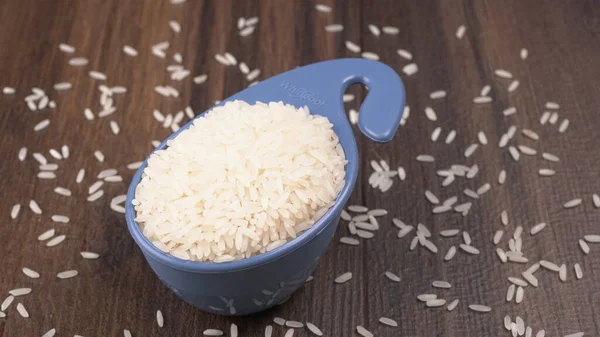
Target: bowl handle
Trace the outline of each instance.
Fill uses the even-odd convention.
[[[334,117],[337,121],[331,122],[347,121],[342,100],[344,92],[350,84],[360,83],[368,87],[369,91],[359,111],[358,127],[369,138],[378,142],[386,142],[391,140],[397,130],[402,116],[405,100],[405,91],[404,86],[396,71],[383,63],[360,58],[347,58],[326,61],[312,64],[295,69],[270,78],[231,97],[225,101],[239,99],[249,102],[258,101],[277,101],[281,100],[298,106],[307,105],[311,110],[323,115]]]

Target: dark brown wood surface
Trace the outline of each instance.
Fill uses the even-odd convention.
[[[600,331],[600,247],[593,245],[591,253],[584,257],[576,242],[586,234],[600,234],[600,210],[593,207],[591,193],[599,193],[600,103],[600,4],[596,1],[396,1],[322,1],[334,8],[331,13],[316,12],[312,1],[272,0],[250,1],[201,0],[175,5],[163,0],[90,0],[70,1],[4,0],[0,5],[0,86],[16,87],[16,95],[0,95],[0,190],[0,301],[15,287],[32,287],[33,293],[16,299],[0,322],[0,337],[38,336],[55,327],[59,336],[122,336],[125,328],[135,336],[200,336],[207,327],[229,331],[230,322],[238,324],[241,336],[261,336],[274,316],[315,323],[328,336],[357,336],[356,325],[365,326],[377,336],[509,336],[502,323],[504,315],[521,316],[535,331],[544,328],[551,337],[582,331],[593,337]],[[344,47],[348,39],[377,54],[400,73],[407,61],[395,54],[398,47],[411,51],[420,71],[404,78],[411,115],[390,144],[375,144],[356,130],[361,156],[361,172],[350,203],[386,209],[391,213],[380,220],[383,229],[357,247],[336,243],[348,231],[344,222],[311,281],[283,305],[252,317],[221,317],[203,313],[178,299],[154,275],[128,233],[123,216],[109,209],[110,198],[124,193],[134,172],[125,168],[128,163],[143,159],[152,149],[151,140],[162,140],[171,133],[152,118],[152,109],[173,114],[189,105],[199,112],[249,85],[237,68],[217,64],[213,55],[228,51],[253,68],[260,68],[260,80],[305,64],[329,59],[357,56]],[[506,229],[503,248],[517,225],[524,226],[523,250],[532,262],[544,259],[568,266],[568,282],[560,282],[557,273],[538,270],[539,288],[527,287],[523,304],[505,302],[508,276],[518,276],[527,266],[500,263],[491,240],[495,230]],[[466,218],[452,212],[435,216],[423,194],[427,188],[443,199],[456,195],[464,202],[463,188],[476,189],[487,181],[493,185],[491,191],[477,200]],[[98,82],[87,77],[90,69],[107,73],[109,85],[127,86],[128,92],[115,98],[116,114],[87,122],[82,112],[87,107],[99,112]],[[409,253],[411,235],[399,240],[392,216],[412,225],[422,222],[431,229],[440,251],[436,256],[421,247]],[[387,161],[394,169],[401,165],[407,170],[407,181],[395,180],[392,189],[384,194],[367,186],[371,159]],[[37,180],[38,164],[30,154],[42,152],[68,144],[72,157],[59,163],[56,180]],[[474,257],[461,252],[450,262],[442,262],[448,247],[461,243],[461,238],[441,239],[437,233],[452,227],[468,231],[482,254]],[[460,179],[444,189],[435,171],[457,163],[480,166],[479,176],[471,180]],[[115,167],[124,178],[123,183],[105,183],[105,196],[98,202],[86,202],[87,190],[100,170]],[[520,129],[511,144],[526,144],[538,150],[538,156],[522,156],[518,163],[496,144],[512,124]],[[539,125],[546,100],[560,103],[559,117],[572,121],[566,133],[559,134],[556,125]],[[23,101],[34,86],[44,89],[58,107],[31,113]],[[461,301],[455,311],[426,308],[415,296],[430,292]],[[176,51],[193,75],[180,82],[171,81],[165,69]],[[250,37],[239,37],[236,22],[240,16],[261,18],[256,31]],[[68,237],[60,246],[48,248],[36,237],[51,227]],[[87,67],[68,66],[69,55],[58,51],[58,44],[64,42],[77,48],[75,55],[90,59]],[[506,93],[510,81],[493,75],[496,68],[509,69],[521,83],[515,93]],[[400,34],[375,37],[368,31],[367,24],[397,26]],[[468,159],[462,154],[468,145],[475,142],[481,129],[490,141]],[[169,83],[181,91],[180,98],[165,98],[155,93],[153,87]],[[492,86],[492,104],[473,105],[472,101],[486,83]],[[151,45],[169,40],[168,60],[151,55]],[[466,309],[471,302],[492,306],[490,314],[478,314]],[[80,270],[76,279],[58,280],[55,274],[68,269]],[[344,285],[334,285],[333,278],[349,270],[354,278]],[[432,280],[446,280],[454,285],[449,291],[430,288]],[[385,327],[376,321],[383,315],[401,322],[398,328]],[[541,139],[535,143],[519,134],[524,127],[536,131]],[[324,26],[335,22],[345,25],[342,33],[325,33]],[[566,211],[561,205],[573,198],[583,198],[583,205]],[[48,129],[33,133],[33,125],[47,117],[52,121]],[[401,283],[392,283],[382,275],[387,269],[403,276]],[[423,110],[431,105],[438,113],[438,122],[427,121]],[[534,237],[529,234],[531,226],[546,221],[549,227]],[[25,266],[40,272],[41,279],[28,279],[20,270]],[[78,253],[85,250],[101,253],[99,260],[83,260]],[[52,86],[59,82],[73,82],[72,90],[57,93]],[[559,164],[543,160],[540,154],[545,150],[561,157]],[[35,216],[26,206],[34,198],[45,212]],[[52,193],[58,184],[74,191],[70,198]],[[353,86],[357,99],[346,108],[357,108],[366,91]],[[448,92],[447,98],[431,101],[428,93],[442,89]],[[69,215],[70,224],[52,223],[51,214]],[[126,44],[136,47],[140,55],[131,58],[121,51]],[[19,202],[23,206],[17,220],[10,219],[11,206]],[[32,317],[20,318],[15,308],[22,301]],[[418,163],[417,154],[435,155],[436,163]],[[165,327],[158,328],[154,315],[159,308],[165,315]],[[178,20],[183,30],[177,35],[169,29],[168,20]],[[428,138],[436,126],[442,127],[442,135],[436,144]],[[573,263],[581,263],[584,279],[574,280]],[[552,177],[539,177],[537,170],[550,167],[558,172]],[[82,166],[88,173],[83,183],[75,184],[75,175]],[[17,159],[18,149],[24,145],[30,151],[24,163]],[[511,222],[505,229],[500,222],[501,210],[507,210]],[[442,141],[452,128],[458,133],[451,146]],[[208,73],[208,82],[194,85],[191,77]],[[120,123],[120,135],[110,133],[109,119]],[[460,24],[466,25],[465,38],[458,40],[454,33]],[[507,183],[498,186],[497,178],[501,169],[507,170]],[[504,117],[501,112],[511,105],[519,109],[516,115]],[[100,149],[107,157],[101,165],[91,153]],[[530,50],[526,61],[519,58],[521,47]],[[274,336],[284,336],[284,328],[275,326]],[[294,336],[310,336],[305,329]]]

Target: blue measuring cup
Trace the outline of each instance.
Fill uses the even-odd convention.
[[[397,129],[401,118],[405,100],[404,86],[396,72],[385,64],[369,60],[355,58],[331,60],[304,66],[270,78],[240,92],[223,101],[242,100],[252,104],[256,102],[282,101],[299,108],[307,105],[311,113],[326,116],[333,125],[334,132],[338,135],[347,159],[345,184],[332,207],[310,228],[291,241],[271,251],[246,259],[222,263],[186,261],[163,252],[153,245],[143,234],[135,219],[136,213],[132,204],[136,187],[147,164],[147,159],[136,173],[129,187],[126,203],[126,218],[129,231],[151,268],[164,284],[185,301],[204,311],[224,315],[244,315],[258,312],[284,302],[298,289],[313,272],[331,240],[337,227],[341,212],[351,193],[357,179],[359,162],[358,151],[352,128],[345,114],[342,97],[347,87],[355,83],[361,83],[368,87],[369,91],[359,111],[358,125],[363,134],[376,142],[385,142],[391,140]],[[164,149],[168,140],[173,138],[191,125],[191,121],[160,144],[155,150]]]

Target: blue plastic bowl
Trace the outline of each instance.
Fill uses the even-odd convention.
[[[135,174],[128,191],[126,203],[126,218],[129,231],[152,269],[164,284],[185,301],[204,311],[224,315],[245,315],[262,311],[287,300],[305,281],[313,272],[331,240],[337,227],[341,212],[351,193],[357,179],[359,162],[357,145],[343,106],[342,96],[348,86],[355,83],[362,83],[370,89],[359,113],[359,129],[373,141],[383,142],[391,140],[397,129],[402,115],[405,97],[404,87],[396,72],[385,64],[363,59],[339,59],[305,66],[273,77],[247,89],[223,101],[240,100],[252,103],[257,102],[283,101],[296,107],[308,106],[311,113],[326,116],[331,122],[345,152],[348,163],[346,167],[346,182],[335,203],[322,218],[309,229],[279,248],[247,259],[223,263],[185,261],[165,253],[153,245],[143,234],[135,220],[135,211],[132,205],[136,187],[147,164],[147,159]],[[165,149],[167,140],[171,139],[190,126],[191,121],[164,141],[156,149]]]

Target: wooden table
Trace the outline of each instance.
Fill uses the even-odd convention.
[[[356,325],[363,325],[377,336],[509,336],[502,323],[504,315],[521,316],[535,331],[544,328],[551,337],[582,331],[591,336],[600,332],[600,247],[592,244],[590,255],[583,255],[577,241],[587,234],[599,234],[600,210],[593,207],[591,194],[600,192],[598,149],[600,145],[598,107],[600,32],[597,1],[324,1],[334,9],[331,13],[317,12],[312,1],[188,1],[180,5],[158,0],[49,1],[5,0],[0,8],[0,69],[0,86],[16,87],[16,95],[0,95],[0,183],[3,201],[0,205],[0,293],[19,287],[32,287],[33,293],[16,299],[0,322],[0,336],[38,336],[55,327],[59,336],[122,336],[125,328],[135,336],[199,336],[207,327],[229,331],[230,322],[239,325],[240,336],[260,336],[275,316],[317,324],[328,336],[357,336]],[[123,215],[110,210],[110,198],[124,193],[134,172],[125,165],[143,159],[152,149],[151,140],[162,140],[171,133],[152,118],[153,108],[172,115],[190,105],[198,113],[250,84],[237,68],[218,64],[213,55],[229,52],[261,72],[260,79],[320,60],[358,56],[345,48],[345,40],[353,41],[399,71],[409,62],[395,53],[400,47],[411,52],[420,70],[412,76],[403,76],[411,115],[391,143],[375,144],[356,131],[361,153],[361,172],[351,203],[389,210],[374,238],[354,247],[336,243],[349,232],[344,221],[312,280],[283,305],[252,317],[220,317],[201,312],[178,299],[154,275],[128,233]],[[568,266],[568,280],[561,283],[556,272],[536,271],[540,287],[526,287],[523,304],[505,302],[509,276],[516,276],[540,258]],[[114,96],[115,114],[87,122],[84,108],[100,112],[98,82],[88,77],[90,69],[107,73],[109,86],[126,86],[128,93]],[[517,225],[523,226],[523,250],[530,264],[500,263],[491,240],[496,230],[504,229],[503,250]],[[373,158],[407,170],[406,181],[395,179],[392,189],[384,194],[367,185]],[[408,251],[414,232],[399,240],[392,216],[412,225],[422,222],[434,233],[431,239],[441,251],[434,255],[423,247]],[[442,239],[438,231],[453,228],[468,231],[482,254],[474,256],[459,251],[453,261],[442,261],[448,247],[462,243],[461,237]],[[424,195],[426,188],[443,200],[457,194],[461,202],[474,201],[467,217],[454,212],[435,215]],[[104,198],[87,203],[88,188],[101,170],[116,167],[124,182],[103,184]],[[458,178],[445,188],[436,172],[453,164],[479,165],[480,173],[473,179]],[[510,145],[527,145],[538,151],[536,156],[522,155],[518,163],[497,143],[512,124],[519,128]],[[31,112],[23,101],[33,86],[44,89],[57,108]],[[425,307],[415,296],[431,292],[461,302],[453,312]],[[38,164],[30,155],[38,151],[60,166],[55,180],[38,180]],[[191,76],[174,82],[165,68],[178,51]],[[560,103],[558,124],[539,125],[546,101]],[[51,227],[68,238],[57,247],[47,247],[36,237]],[[238,17],[260,17],[255,33],[241,38],[236,24]],[[375,36],[368,31],[367,24],[398,26],[400,34]],[[514,93],[506,92],[511,80],[493,75],[495,69],[508,69],[521,84]],[[466,187],[475,190],[488,181],[493,188],[476,201],[461,193]],[[462,154],[483,130],[490,144],[481,145],[469,159]],[[155,86],[169,84],[179,90],[180,98],[164,98],[153,91]],[[70,147],[71,157],[57,162],[47,153],[50,148],[59,149],[64,143]],[[491,85],[491,104],[472,103],[485,84]],[[152,55],[152,46],[169,40],[166,60]],[[494,309],[486,315],[468,310],[469,303],[486,304]],[[354,278],[344,285],[334,285],[334,278],[349,270]],[[382,315],[401,322],[398,328],[385,327],[377,322]],[[356,98],[346,108],[357,108],[366,91],[352,86]],[[56,273],[77,268],[79,276],[59,281]],[[32,316],[28,320],[17,315],[16,302],[22,302]],[[89,58],[87,67],[69,66],[70,57]],[[525,127],[539,133],[540,141],[529,140],[520,133]],[[28,279],[20,270],[26,266],[42,274],[39,279]],[[573,198],[584,198],[581,206],[566,210],[562,204]],[[99,260],[82,260],[80,250],[101,253]],[[58,50],[58,43],[67,43],[77,48],[73,56]],[[26,205],[35,198],[44,212],[36,216]],[[452,283],[450,290],[432,289],[434,279]],[[52,223],[51,214],[69,215],[69,224]],[[429,121],[423,112],[428,105],[437,112],[438,122]],[[325,25],[343,23],[343,33],[327,33]],[[72,198],[52,192],[58,184],[72,190]],[[539,221],[549,225],[534,237],[528,232]],[[446,89],[448,97],[432,101],[429,92]],[[165,327],[159,329],[154,317],[159,309],[165,314]],[[583,266],[584,279],[575,281],[573,263]],[[416,162],[418,154],[435,155],[435,163]],[[33,126],[48,117],[49,128],[34,133]],[[70,81],[73,89],[57,92],[52,85]],[[542,159],[542,151],[560,156],[558,164]],[[122,53],[124,44],[139,50],[137,58]],[[539,168],[555,169],[555,177],[539,177]],[[403,277],[399,284],[383,276],[389,270]],[[74,182],[80,167],[88,172],[81,185]],[[556,130],[565,117],[571,125],[563,135]],[[436,127],[442,127],[440,139],[432,143],[429,136]],[[23,205],[16,220],[9,217],[13,204]],[[16,158],[20,146],[29,149],[24,163]],[[449,146],[443,140],[452,128],[458,134]],[[505,185],[498,185],[497,178],[502,168],[508,173]],[[207,73],[208,82],[196,85],[191,78]],[[169,19],[182,24],[178,35],[168,26]],[[120,134],[111,134],[110,119],[120,124]],[[457,39],[454,34],[460,25],[467,27],[463,39]],[[91,153],[101,150],[107,159],[100,164]],[[510,223],[504,228],[499,218],[506,209]],[[512,105],[518,113],[505,117],[501,112]],[[530,51],[526,61],[519,57],[522,47]],[[274,336],[283,336],[285,329],[276,325]],[[294,336],[308,336],[306,329]]]

